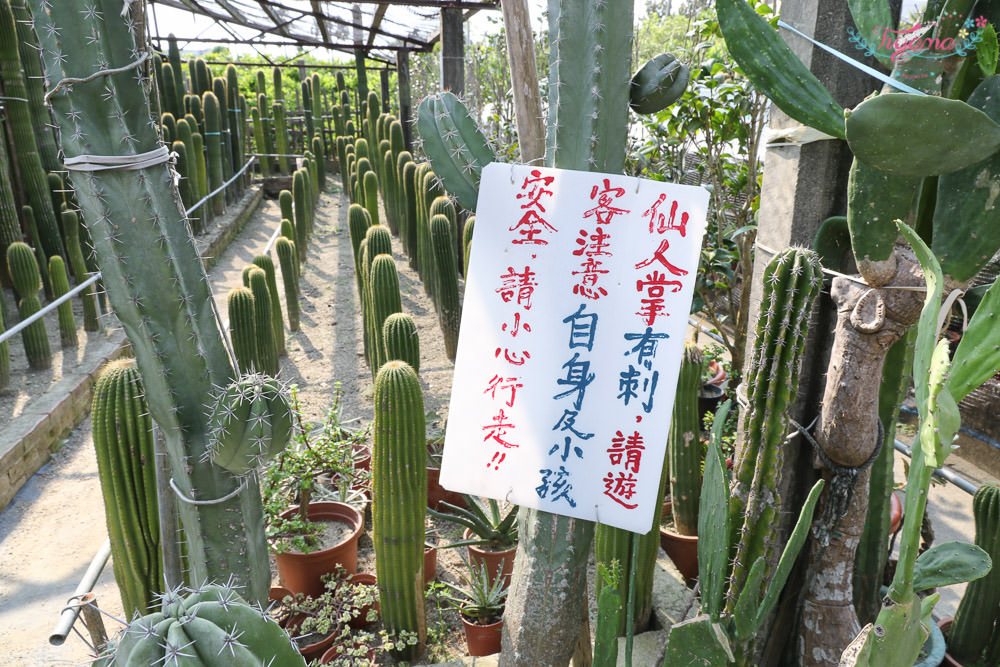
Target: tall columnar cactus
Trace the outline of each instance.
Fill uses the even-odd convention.
[[[989,555],[993,564],[990,574],[969,583],[958,607],[948,638],[948,652],[961,664],[977,664],[986,654],[995,655],[1000,646],[1000,558],[1000,485],[988,481],[978,489],[973,498],[973,515],[975,522],[975,543]]]
[[[355,266],[355,273],[359,298],[364,303],[363,275],[360,264],[361,257],[360,246],[372,224],[371,219],[366,209],[358,204],[351,204],[348,210],[349,233],[352,246]]]
[[[24,3],[15,2],[11,4],[15,23],[17,40],[34,131],[41,161],[46,172],[51,172],[62,168],[58,156],[58,149],[52,128],[52,121],[43,99],[45,90],[39,53],[39,48],[30,11]],[[60,209],[55,209],[56,216]]]
[[[387,224],[394,235],[399,235],[399,227],[400,215],[397,204],[399,199],[398,192],[398,186],[395,168],[396,164],[396,160],[391,151],[387,151],[383,157],[383,164],[382,169],[384,176],[384,202],[386,209],[386,214]]]
[[[222,77],[214,77],[212,91],[218,101],[219,111],[220,144],[222,159],[222,181],[226,182],[230,180],[233,174],[230,120],[230,115],[227,109],[227,103],[229,96],[226,79]],[[224,199],[228,202],[232,200],[233,188],[227,188],[224,194]]]
[[[390,360],[382,333],[385,321],[391,315],[402,311],[398,274],[395,263],[391,255],[383,254],[373,257],[370,277],[373,333],[376,344],[377,366],[380,367]]]
[[[444,196],[445,192],[435,172],[428,168],[423,177],[423,201],[421,205],[422,221],[418,230],[418,246],[423,242],[423,250],[418,264],[418,268],[422,267],[421,275],[430,296],[436,300],[437,278],[437,263],[434,256],[434,249],[431,236],[431,204],[438,196]],[[421,253],[419,246],[417,253]]]
[[[180,177],[178,184],[178,189],[184,209],[188,210],[196,203],[192,189],[192,179],[190,173],[191,164],[188,159],[187,145],[182,141],[174,141],[172,145],[172,151],[177,155],[175,167]],[[201,232],[200,217],[191,219],[194,225],[193,230],[197,233]]]
[[[272,323],[272,310],[270,292],[265,271],[256,267],[247,273],[247,278],[254,300],[254,310],[256,326],[256,337],[257,359],[259,363],[259,371],[271,376],[277,376],[279,368],[278,351]]]
[[[259,373],[241,376],[215,396],[210,419],[211,444],[205,458],[236,475],[248,475],[258,471],[287,446],[292,432],[292,415],[289,400],[279,382],[273,378]]]
[[[293,203],[293,196],[291,191],[283,189],[279,193],[278,200],[282,219],[294,220]]]
[[[193,172],[196,176],[197,189],[196,194],[198,200],[204,199],[210,193],[207,166],[205,155],[204,138],[202,133],[192,132],[192,150],[188,155],[189,162],[193,162]],[[204,203],[194,214],[200,218],[201,229],[205,228],[207,221],[211,219],[212,207]]]
[[[469,260],[474,230],[476,216],[472,216],[467,219],[465,226],[463,228],[463,257],[464,261],[463,272],[463,276],[468,279]]]
[[[87,269],[79,238],[80,224],[76,211],[62,211],[61,217],[63,233],[71,268],[78,281],[83,282],[87,277]],[[79,294],[83,305],[84,331],[97,331],[99,327],[98,318],[98,306],[94,288],[92,284]]]
[[[177,138],[176,118],[170,112],[166,112],[161,115],[161,124],[164,143],[168,145],[172,144]]]
[[[202,103],[201,94],[190,94],[185,96],[185,102],[187,110],[185,117],[190,116],[195,120],[188,119],[193,131],[204,135],[205,130],[204,119],[204,111]]]
[[[279,259],[285,296],[286,309],[289,331],[297,331],[299,327],[299,296],[297,264],[294,241],[283,236],[278,238],[275,244],[275,249]]]
[[[312,94],[311,87],[311,79],[306,79],[300,82],[300,87],[303,113],[305,121],[306,130],[305,135],[305,145],[311,145],[311,139],[315,133],[315,122],[313,116]]]
[[[238,72],[231,62],[226,68],[226,85],[227,97],[225,102],[228,120],[231,162],[232,173],[236,172],[243,166],[245,142],[243,134],[244,126],[244,119],[239,106],[239,93]]]
[[[182,94],[185,89],[183,78],[183,71],[179,49],[176,38],[172,33],[168,35],[168,63],[172,68],[172,72],[175,90],[177,94],[176,101],[176,106],[170,109],[175,115],[179,117],[183,114]]]
[[[272,113],[272,107],[266,94],[260,93],[257,97],[257,107],[261,117],[262,127],[262,140],[263,142],[262,151],[267,154],[272,155],[276,153],[274,135],[274,119]],[[265,162],[267,169],[266,175],[269,176],[279,169],[279,164],[276,158],[268,158]]]
[[[428,214],[431,221],[435,215],[444,215],[449,221],[450,232],[453,240],[453,252],[455,256],[455,263],[456,276],[461,265],[460,258],[460,251],[461,235],[459,231],[457,213],[455,207],[450,198],[446,195],[442,195],[434,198],[430,204]]]
[[[23,320],[38,312],[42,308],[36,293],[41,289],[41,278],[35,254],[29,246],[22,242],[16,242],[7,247],[7,264],[15,289],[19,296],[18,307],[20,318]],[[51,353],[44,318],[39,318],[22,331],[22,337],[29,365],[32,369],[39,370],[51,367]]]
[[[39,239],[40,234],[37,225],[36,219],[31,206],[27,205],[22,206],[22,218],[24,221],[24,225],[34,249],[37,265],[40,272],[43,287],[47,296],[51,297],[51,283],[48,271],[48,264],[47,259],[44,254],[44,249],[43,245]]]
[[[382,327],[382,337],[388,361],[397,360],[406,362],[418,373],[420,368],[419,338],[415,322],[409,314],[399,312],[389,315],[385,320]]]
[[[360,247],[360,267],[362,274],[363,295],[362,304],[362,311],[365,339],[366,358],[374,380],[379,367],[378,346],[377,339],[379,333],[374,324],[374,307],[372,301],[371,269],[374,258],[382,254],[392,255],[391,244],[391,236],[388,228],[382,225],[373,225],[367,230],[364,241]]]
[[[408,631],[417,633],[421,646],[425,639],[423,559],[424,527],[426,507],[426,453],[424,411],[420,384],[415,371],[403,361],[390,361],[381,368],[376,376],[374,401],[375,409],[372,462],[373,520],[373,536],[382,620],[390,632]],[[402,655],[403,659],[411,659],[414,655]]]
[[[61,345],[66,346],[76,346],[78,342],[77,337],[77,327],[73,312],[72,301],[68,300],[57,307],[57,315],[60,333]],[[70,288],[65,264],[62,258],[58,256],[54,256],[49,259],[49,273],[52,284],[53,299],[57,299],[69,292]]]
[[[189,661],[193,664],[280,665],[291,667],[305,667],[305,661],[285,631],[269,616],[258,607],[249,604],[230,586],[206,585],[198,588],[171,591],[167,593],[163,609],[135,619],[124,630],[120,640],[109,645],[109,653],[93,664],[99,667],[132,664],[167,664]]]
[[[443,335],[446,353],[449,359],[454,359],[456,355],[461,317],[461,303],[458,288],[458,282],[454,248],[455,244],[451,223],[445,215],[434,215],[430,222],[431,239],[436,266],[437,286],[435,292],[438,309],[439,322]]]
[[[300,264],[306,260],[307,238],[309,225],[308,214],[308,200],[310,196],[307,190],[306,174],[300,169],[293,174],[294,225],[296,236],[295,240]]]
[[[206,92],[211,90],[212,75],[206,61],[202,58],[196,58],[189,62],[189,67],[193,66],[194,77],[192,77],[191,92],[199,98]]]
[[[270,297],[272,315],[271,320],[275,341],[279,356],[286,354],[284,328],[273,260],[267,255],[257,255],[252,260],[254,264],[264,270],[267,280],[267,285]]]
[[[238,287],[231,289],[227,297],[227,306],[230,338],[238,369],[241,374],[251,373],[260,366],[257,357],[256,315],[253,294],[247,287]]]
[[[274,122],[275,142],[275,150],[279,156],[277,159],[280,174],[286,174],[290,172],[288,155],[290,152],[288,128],[285,115],[285,107],[283,101],[276,99],[272,105],[272,110]]]
[[[201,461],[209,443],[204,401],[214,386],[226,386],[234,373],[213,311],[207,277],[180,208],[169,165],[165,162],[144,168],[73,172],[72,181],[82,216],[88,226],[111,305],[130,340],[143,381],[151,415],[160,426],[176,491],[190,580],[196,584],[232,578],[253,601],[266,601],[270,579],[259,486],[253,478],[238,479],[222,468]],[[151,118],[147,87],[127,66],[134,61],[135,45],[131,28],[136,16],[121,17],[121,7],[82,12],[82,3],[30,0],[41,45],[54,116],[66,160],[83,155],[135,155],[157,150],[160,138]],[[85,79],[106,68],[116,71],[70,87],[56,87],[64,78]],[[133,2],[128,12],[140,11]]]
[[[688,342],[685,346],[676,390],[668,440],[668,449],[671,495],[675,528],[680,535],[697,535],[698,511],[701,488],[701,471],[703,452],[699,436],[701,428],[698,406],[698,392],[701,384],[702,358],[698,346]]]
[[[9,245],[22,239],[20,224],[17,213],[17,206],[11,182],[9,158],[5,141],[0,141],[0,253],[0,257],[6,257],[6,250]],[[0,271],[0,284],[10,285],[10,279],[6,269],[6,262],[3,262],[3,267]]]
[[[310,90],[311,94],[312,110],[317,136],[319,136],[323,145],[323,155],[325,156],[329,147],[326,132],[326,122],[324,118],[322,103],[323,99],[323,92],[319,75],[318,73],[314,73],[311,78],[311,83]]]
[[[317,171],[317,186],[320,191],[325,190],[326,176],[326,168],[323,145],[322,139],[318,136],[314,136],[311,142],[312,150],[315,156]]]
[[[404,214],[400,224],[400,236],[403,249],[407,256],[411,269],[417,269],[417,221],[418,217],[417,208],[416,175],[419,166],[411,159],[402,165],[401,176],[402,193],[404,206],[403,208]]]
[[[10,350],[8,340],[5,340],[0,343],[0,389],[4,389],[8,386],[10,378]],[[6,330],[6,326],[4,322],[3,309],[0,307],[0,329]]]
[[[126,618],[148,613],[158,608],[156,593],[163,589],[164,578],[160,539],[155,453],[153,444],[152,423],[141,377],[133,358],[110,362],[102,371],[95,384],[92,405],[93,442],[96,453],[107,526],[113,555],[112,563]]]
[[[221,127],[221,115],[218,99],[212,91],[205,91],[203,98],[203,104],[206,128],[205,135],[208,184],[209,191],[213,192],[223,184],[223,163]],[[212,196],[211,203],[213,212],[217,217],[225,212],[225,195],[222,191]]]
[[[374,171],[368,171],[364,173],[363,185],[364,197],[364,205],[375,225],[379,224],[380,220],[378,202],[378,187],[379,183],[377,175]]]
[[[259,106],[255,106],[251,108],[251,114],[255,151],[262,154],[260,158],[260,168],[262,176],[270,176],[273,172],[271,159],[266,148],[263,120]]]
[[[294,225],[291,220],[284,218],[281,221],[281,235],[288,240],[294,242],[295,236],[295,232]],[[296,267],[297,265],[297,257],[296,259]]]

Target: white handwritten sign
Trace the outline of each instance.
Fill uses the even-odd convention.
[[[703,188],[675,185],[617,175],[493,163],[483,170],[466,290],[440,481],[447,488],[642,532],[651,526],[706,217],[708,194]]]

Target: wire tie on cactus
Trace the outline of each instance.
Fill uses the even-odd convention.
[[[73,77],[65,77],[54,85],[43,97],[43,101],[47,106],[51,97],[62,88],[75,84],[88,83],[102,76],[107,76],[122,73],[136,68],[140,66],[151,57],[151,53],[147,51],[142,54],[138,59],[124,66],[117,68],[112,68],[100,70],[86,77],[79,78]]]
[[[169,480],[169,486],[182,501],[192,505],[204,505],[221,504],[235,497],[245,489],[247,485],[247,479],[245,476],[242,480],[240,486],[228,494],[220,498],[212,500],[196,500],[188,497],[176,485],[172,476]]]
[[[0,101],[15,101],[28,103],[29,101],[28,99],[17,97],[0,96]]]
[[[170,161],[175,158],[176,154],[172,153],[163,145],[154,150],[134,155],[116,155],[112,156],[92,155],[81,155],[64,159],[64,165],[67,170],[89,172],[111,170],[137,170],[152,167]]]
[[[809,431],[815,423],[808,428],[804,428],[793,420],[789,420],[813,447],[822,462],[833,472],[833,476],[827,488],[827,500],[814,535],[823,547],[829,546],[829,538],[841,518],[846,515],[852,499],[858,475],[872,465],[881,452],[885,438],[883,425],[880,419],[876,419],[878,429],[876,447],[869,459],[855,467],[839,465],[833,462]]]

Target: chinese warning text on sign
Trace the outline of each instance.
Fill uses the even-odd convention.
[[[666,184],[624,176],[494,163],[483,170],[440,481],[449,488],[645,533],[651,525],[706,215],[708,193],[701,188]]]

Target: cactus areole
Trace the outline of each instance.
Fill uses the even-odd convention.
[[[147,52],[135,46],[132,29],[140,23],[129,12],[141,12],[141,4],[132,4],[122,13],[122,2],[30,1],[41,46],[50,103],[83,217],[89,229],[110,302],[131,343],[145,387],[151,414],[163,433],[182,524],[191,583],[232,580],[249,601],[267,600],[270,576],[260,494],[257,482],[205,461],[210,435],[205,401],[215,387],[228,385],[234,373],[215,316],[207,278],[181,207],[178,192],[150,110],[147,64],[153,64]]]

